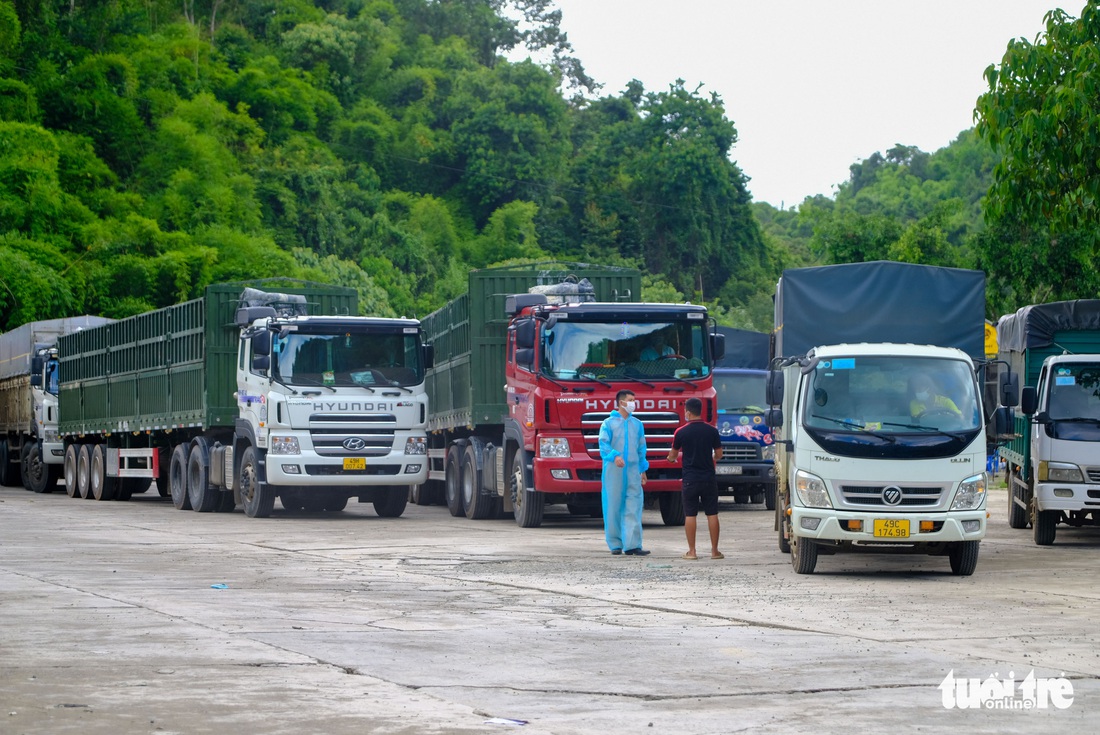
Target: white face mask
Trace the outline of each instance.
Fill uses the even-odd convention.
[[[625,409],[628,414],[632,414],[636,407],[636,401],[628,401],[623,404],[623,408]]]
[[[920,391],[915,394],[916,400],[923,402],[930,400],[931,395],[929,391]]]

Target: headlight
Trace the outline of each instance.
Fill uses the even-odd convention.
[[[543,458],[569,458],[571,455],[568,440],[560,437],[551,437],[549,438],[540,438],[539,445],[539,455]]]
[[[775,458],[776,448],[774,444],[763,446],[761,452],[761,456],[764,461],[774,461]]]
[[[950,510],[973,510],[981,507],[986,497],[986,477],[984,473],[967,478],[961,482]]]
[[[1077,465],[1066,463],[1044,461],[1040,462],[1038,475],[1041,482],[1083,482],[1083,478],[1080,469]]]
[[[427,452],[426,437],[411,437],[407,439],[404,451],[404,455],[425,455]]]
[[[60,441],[58,430],[55,428],[46,428],[43,432],[43,441],[47,443],[56,443]]]
[[[818,508],[833,508],[823,480],[816,476],[801,470],[796,473],[795,483],[797,492],[804,506]]]
[[[271,436],[269,453],[280,455],[297,455],[301,453],[299,442],[297,437],[289,437]]]

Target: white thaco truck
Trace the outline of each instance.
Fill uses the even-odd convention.
[[[766,423],[777,431],[777,527],[780,550],[789,553],[796,573],[813,573],[820,554],[860,551],[947,555],[954,574],[972,575],[987,525],[987,419],[1007,427],[1009,409],[986,410],[983,405],[984,345],[984,273],[886,261],[786,270],[777,286],[775,350],[768,386],[769,415]],[[1015,404],[1015,384],[1007,371],[999,388],[1009,406]]]

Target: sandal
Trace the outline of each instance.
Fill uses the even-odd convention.
[[[683,554],[681,558],[685,560],[697,560],[698,556],[689,552]]]
[[[715,559],[716,560],[725,558],[724,554],[721,552],[715,552],[711,554],[711,559]]]

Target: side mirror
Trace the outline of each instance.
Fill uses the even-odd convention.
[[[422,344],[424,368],[429,369],[434,367],[434,345],[430,344]]]
[[[784,376],[782,372],[777,370],[771,370],[768,374],[766,386],[766,401],[769,406],[774,406],[781,405],[783,401],[784,391]]]
[[[517,354],[519,350],[532,350],[535,345],[535,341],[536,327],[534,319],[525,318],[516,322],[515,326],[516,332],[516,340]],[[517,355],[517,362],[519,361]]]
[[[30,369],[31,374],[41,374],[45,366],[45,361],[41,355],[37,355],[31,358]]]
[[[999,387],[1000,405],[1014,407],[1020,404],[1019,395],[1019,389],[1018,374],[1010,372],[1004,372],[999,377]]]
[[[725,335],[721,333],[710,333],[711,345],[711,349],[713,358],[716,362],[725,356]]]
[[[271,352],[271,332],[266,330],[252,335],[252,347],[254,357],[263,356],[269,356]]]
[[[769,408],[765,413],[765,424],[773,430],[783,426],[784,418],[782,409]]]
[[[252,361],[252,371],[258,373],[266,373],[270,366],[270,357],[267,355],[254,355]]]
[[[38,388],[42,387],[42,378],[41,371],[31,373],[30,378],[30,385],[33,387]]]
[[[1038,406],[1037,389],[1033,386],[1023,386],[1021,393],[1021,411],[1026,415],[1031,416],[1035,414]]]
[[[534,365],[535,353],[534,348],[526,348],[522,349],[517,349],[515,353],[515,360],[517,365],[529,371],[533,370]]]

